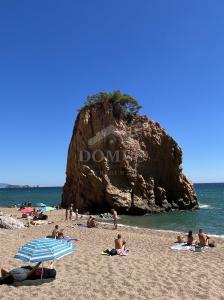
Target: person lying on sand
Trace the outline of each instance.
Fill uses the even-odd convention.
[[[41,262],[39,262],[39,263],[31,269],[20,267],[15,268],[10,271],[6,271],[5,269],[1,269],[1,273],[0,284],[13,284],[15,281],[18,282],[26,280],[30,278],[38,268],[40,266]]]
[[[65,229],[60,229],[59,231],[59,225],[55,225],[55,227],[53,231],[52,232],[52,237],[56,239],[63,239],[64,238],[63,231]]]

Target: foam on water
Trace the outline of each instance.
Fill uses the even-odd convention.
[[[209,205],[207,204],[199,204],[200,209],[206,209],[211,208],[209,209],[213,208]]]

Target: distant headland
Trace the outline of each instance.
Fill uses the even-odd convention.
[[[6,189],[4,188],[11,189],[18,189],[22,188],[20,189],[33,188],[39,188],[39,185],[29,186],[31,185],[17,185],[5,183],[0,183],[0,189]]]

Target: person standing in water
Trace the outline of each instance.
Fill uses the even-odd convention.
[[[112,216],[114,224],[115,231],[117,229],[118,217],[117,211],[114,209],[112,209],[111,212],[112,212]]]

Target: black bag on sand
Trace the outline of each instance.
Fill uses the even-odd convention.
[[[117,250],[115,249],[111,249],[113,250],[110,250],[109,254],[112,256],[117,255]]]
[[[117,255],[117,250],[115,249],[110,249],[112,250],[107,249],[107,250],[102,251],[105,253],[106,253],[111,256]]]

